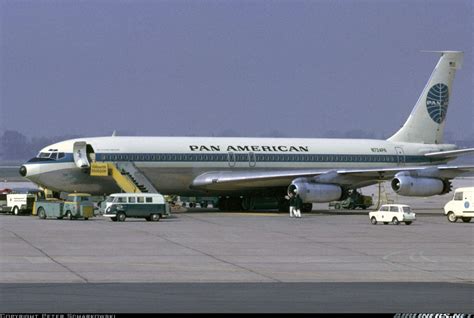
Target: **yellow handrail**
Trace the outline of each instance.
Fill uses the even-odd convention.
[[[117,184],[124,192],[131,193],[140,193],[141,191],[130,178],[122,174],[113,162],[102,163],[94,162],[91,165],[91,176],[110,176],[114,179]]]

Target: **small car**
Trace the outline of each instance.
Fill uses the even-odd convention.
[[[411,210],[410,206],[406,205],[398,204],[385,204],[380,207],[378,211],[373,211],[369,213],[370,222],[374,225],[380,222],[387,224],[391,222],[396,225],[400,224],[400,222],[404,222],[406,225],[410,225],[414,221],[416,220],[416,214]]]

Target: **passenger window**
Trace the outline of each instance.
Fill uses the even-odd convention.
[[[145,201],[144,202],[144,197],[137,197],[137,203],[144,203]]]
[[[146,197],[146,203],[152,203],[152,197]]]
[[[123,203],[127,202],[126,201],[126,198],[124,197],[118,197],[116,202]]]
[[[128,203],[136,203],[136,198],[134,197],[128,197]]]
[[[380,211],[389,211],[389,207],[388,206],[385,206],[381,207]]]
[[[398,212],[399,211],[397,206],[391,206],[390,208],[390,212]]]
[[[58,155],[58,159],[60,159],[64,157],[65,157],[65,153],[61,152],[59,152]]]
[[[456,192],[454,196],[454,200],[461,200],[462,202],[463,198],[463,192]]]

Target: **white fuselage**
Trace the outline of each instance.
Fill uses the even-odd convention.
[[[289,138],[237,138],[207,137],[116,137],[106,137],[84,138],[65,141],[45,147],[38,156],[43,158],[34,158],[24,165],[27,170],[27,178],[40,185],[53,190],[71,192],[84,192],[100,194],[107,194],[120,191],[112,178],[92,177],[77,166],[73,154],[73,145],[80,141],[89,144],[94,153],[88,159],[99,162],[124,162],[131,161],[150,181],[161,194],[193,195],[201,192],[190,187],[194,179],[205,172],[218,171],[249,171],[318,169],[328,171],[333,169],[356,168],[372,168],[431,165],[447,162],[424,157],[425,153],[455,149],[455,145],[416,144],[412,143],[395,143],[383,140],[353,139],[311,139]],[[49,153],[56,153],[53,160],[44,158]]]

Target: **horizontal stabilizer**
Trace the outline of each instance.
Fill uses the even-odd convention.
[[[445,158],[456,157],[467,154],[472,153],[474,153],[474,148],[466,148],[464,149],[452,150],[448,151],[434,152],[425,154],[426,157],[441,158]]]

